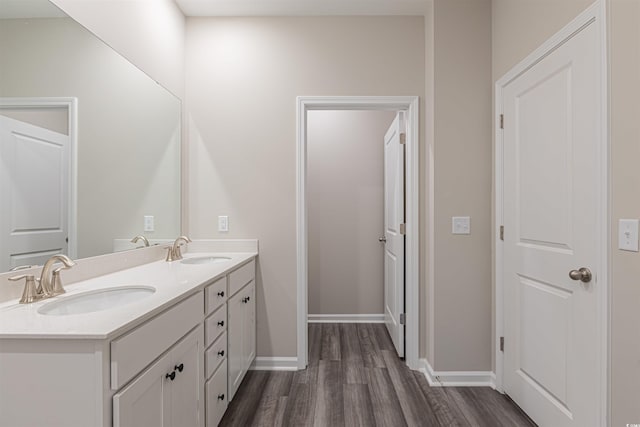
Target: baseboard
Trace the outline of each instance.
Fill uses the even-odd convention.
[[[494,373],[490,371],[434,371],[427,360],[423,358],[419,360],[420,370],[425,376],[430,386],[435,387],[490,387],[495,389],[495,382],[496,378]]]
[[[294,371],[298,370],[297,363],[297,357],[256,357],[249,370],[257,370],[280,371]]]
[[[308,314],[308,323],[384,323],[384,314]]]

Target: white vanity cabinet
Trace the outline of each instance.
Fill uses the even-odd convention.
[[[203,426],[201,379],[203,373],[202,369],[203,327],[199,325],[142,373],[113,397],[113,427],[132,427],[149,426],[164,427]]]
[[[144,277],[156,283],[156,295],[172,295],[171,299],[124,322],[112,321],[115,317],[86,317],[50,318],[60,326],[43,323],[37,334],[29,331],[6,333],[0,340],[0,426],[23,427],[31,426],[98,427],[214,427],[218,425],[227,407],[255,357],[256,348],[255,277],[255,255],[240,254],[241,259],[226,269],[218,269],[208,276],[191,267],[167,267],[161,263],[158,275],[143,266]],[[17,306],[8,311],[0,312],[0,318],[19,311],[22,317],[15,317],[17,327],[23,324],[36,323],[45,318],[37,313],[37,306]],[[129,276],[123,275],[108,280],[127,281]],[[168,270],[174,272],[168,280],[160,276]],[[179,293],[173,290],[178,286],[186,287]],[[104,311],[100,316],[110,316],[113,312]],[[84,328],[83,321],[92,326]],[[106,323],[114,326],[97,326]]]
[[[232,400],[247,371],[255,358],[256,348],[255,277],[255,262],[251,261],[229,275],[230,298],[228,304],[229,327],[228,332],[229,357],[228,362],[228,388],[229,400]]]

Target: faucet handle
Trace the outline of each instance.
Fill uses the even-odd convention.
[[[173,262],[174,260],[174,253],[173,246],[171,245],[168,246],[164,248],[167,249],[167,255],[165,261],[168,262]]]
[[[60,272],[65,269],[70,267],[62,266],[53,270],[52,275],[52,287],[51,296],[56,296],[62,294],[66,292],[62,284],[60,276]]]
[[[9,277],[8,280],[13,281],[18,281],[24,279],[26,279],[25,285],[22,296],[19,302],[22,304],[29,303],[33,302],[42,298],[42,295],[36,290],[35,279],[34,275],[30,274],[26,274],[24,275]]]

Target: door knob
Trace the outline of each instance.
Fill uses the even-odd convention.
[[[571,270],[569,273],[569,277],[573,280],[579,280],[585,283],[589,283],[592,279],[592,275],[591,271],[587,268],[584,267],[577,270]]]
[[[378,238],[379,242],[385,243],[387,241],[386,236],[383,236]]]

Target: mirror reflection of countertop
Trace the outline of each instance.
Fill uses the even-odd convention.
[[[0,303],[0,339],[111,339],[142,323],[189,296],[201,291],[209,284],[256,257],[257,252],[208,252],[184,254],[184,259],[215,260],[211,262],[202,262],[190,263],[157,261],[93,278],[67,286],[65,294],[29,304],[18,304],[18,299]],[[87,292],[93,292],[103,289],[111,288],[152,287],[156,290],[149,295],[128,303],[99,311],[77,314],[55,315],[41,314],[44,305]]]

